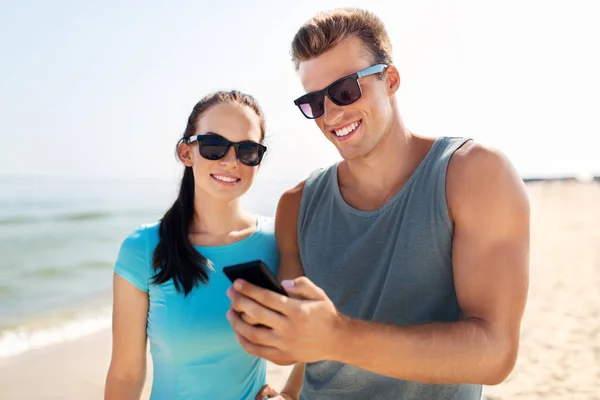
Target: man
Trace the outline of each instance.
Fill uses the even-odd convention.
[[[401,78],[392,61],[390,40],[381,21],[371,13],[356,9],[340,9],[317,15],[300,28],[292,43],[292,55],[306,94],[294,102],[305,117],[313,119],[344,160],[316,173],[281,197],[276,214],[276,232],[281,258],[280,275],[290,299],[238,280],[228,294],[233,304],[228,316],[242,346],[250,353],[280,364],[297,363],[281,398],[322,399],[481,399],[482,385],[497,385],[509,375],[517,358],[521,321],[527,297],[529,260],[529,203],[524,184],[508,160],[500,152],[463,138],[429,138],[410,132],[403,123],[395,97]]]

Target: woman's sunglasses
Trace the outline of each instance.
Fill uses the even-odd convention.
[[[182,139],[188,144],[198,141],[199,145],[199,152],[202,157],[209,160],[219,160],[224,157],[232,146],[234,147],[237,159],[243,164],[251,167],[256,166],[261,163],[263,156],[267,149],[264,145],[251,141],[231,142],[225,138],[213,132],[209,132],[205,134],[192,136]]]
[[[389,66],[385,64],[377,64],[355,73],[344,77],[337,80],[322,90],[305,94],[294,101],[306,118],[313,119],[318,118],[324,114],[324,96],[327,95],[332,102],[339,106],[346,106],[351,104],[360,99],[362,92],[358,78],[383,72]]]

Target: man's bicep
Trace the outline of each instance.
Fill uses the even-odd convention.
[[[289,280],[304,276],[304,272],[300,258],[298,253],[280,253],[280,266],[277,277],[279,281],[285,280]]]
[[[299,253],[297,228],[300,205],[304,181],[294,188],[285,192],[278,203],[275,226],[275,232],[280,258],[280,265],[278,275],[278,280],[293,279],[304,275]]]
[[[529,236],[530,232],[529,201],[522,181],[505,157],[498,153],[484,149],[470,150],[470,160],[463,160],[465,165],[470,167],[467,172],[462,173],[463,181],[455,187],[460,189],[460,194],[449,192],[449,202],[452,206],[455,219],[455,231],[453,249],[453,263],[456,292],[461,309],[465,318],[474,318],[484,322],[492,334],[502,335],[509,340],[518,340],[519,328],[526,301],[529,277]]]

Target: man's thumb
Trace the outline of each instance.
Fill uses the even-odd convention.
[[[300,277],[293,280],[286,280],[282,281],[282,285],[285,290],[291,295],[295,295],[303,298],[309,300],[323,300],[327,298],[326,294],[322,289],[317,286],[306,277]]]

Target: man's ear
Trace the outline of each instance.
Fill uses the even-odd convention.
[[[394,65],[389,65],[386,70],[386,80],[388,87],[388,91],[390,96],[396,93],[400,86],[401,80],[399,72]]]
[[[191,167],[193,164],[193,162],[190,145],[181,141],[178,146],[177,150],[177,154],[180,161],[187,167]]]

